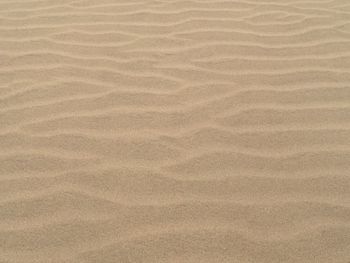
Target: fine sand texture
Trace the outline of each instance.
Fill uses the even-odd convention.
[[[350,263],[350,0],[0,0],[0,263]]]

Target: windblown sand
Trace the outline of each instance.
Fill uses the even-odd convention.
[[[350,1],[345,0],[0,0],[0,263],[323,263],[350,263]]]

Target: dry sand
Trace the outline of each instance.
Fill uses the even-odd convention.
[[[0,263],[6,263],[259,263],[350,263],[350,1],[344,0],[0,0]]]

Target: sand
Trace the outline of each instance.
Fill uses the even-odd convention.
[[[350,1],[344,0],[6,0],[0,0],[0,263],[326,263],[350,263]]]

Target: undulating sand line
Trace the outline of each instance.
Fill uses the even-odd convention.
[[[0,263],[6,263],[176,263],[350,263],[350,2],[345,0],[38,0],[0,0]]]

